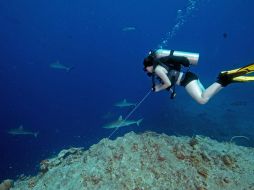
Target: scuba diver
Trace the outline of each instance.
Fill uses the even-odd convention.
[[[218,80],[205,89],[200,81],[198,77],[195,73],[189,71],[190,65],[195,65],[198,63],[199,55],[198,53],[193,53],[162,49],[159,49],[154,51],[150,51],[148,56],[144,60],[143,64],[144,66],[144,70],[148,76],[152,78],[152,89],[154,92],[158,92],[162,90],[166,90],[171,91],[171,96],[172,100],[176,95],[175,90],[175,85],[180,85],[184,87],[189,95],[197,102],[200,104],[205,104],[217,93],[222,89],[228,85],[232,83],[239,82],[245,82],[254,81],[254,76],[244,76],[254,71],[254,63],[244,66],[244,67],[228,71],[224,71],[220,72],[217,78]],[[181,71],[182,66],[187,67],[186,72]]]

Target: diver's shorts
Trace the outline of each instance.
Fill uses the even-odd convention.
[[[187,72],[187,74],[186,72],[184,78],[181,82],[180,85],[185,87],[187,85],[192,81],[194,80],[198,80],[198,76],[195,74],[191,72]]]

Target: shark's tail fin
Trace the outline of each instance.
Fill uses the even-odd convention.
[[[140,119],[137,121],[137,126],[139,126],[143,119],[144,118]]]
[[[39,133],[40,132],[36,132],[35,131],[34,136],[36,139],[37,137]]]

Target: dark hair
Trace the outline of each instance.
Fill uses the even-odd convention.
[[[149,66],[153,66],[154,62],[154,61],[153,57],[149,55],[149,56],[146,57],[143,62],[144,68],[144,69]]]

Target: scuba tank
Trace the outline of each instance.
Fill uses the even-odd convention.
[[[165,57],[172,56],[176,58],[178,57],[178,58],[182,57],[186,58],[189,62],[190,65],[197,65],[199,58],[199,53],[185,52],[181,51],[169,50],[161,49],[159,49],[155,51],[150,51],[149,55],[150,54],[154,54],[152,55],[158,59],[163,58],[161,57]]]
[[[186,57],[191,65],[197,65],[199,58],[199,53],[184,52],[180,51],[174,51],[173,54],[173,56],[179,57],[178,56]],[[170,51],[172,51],[171,49]]]

